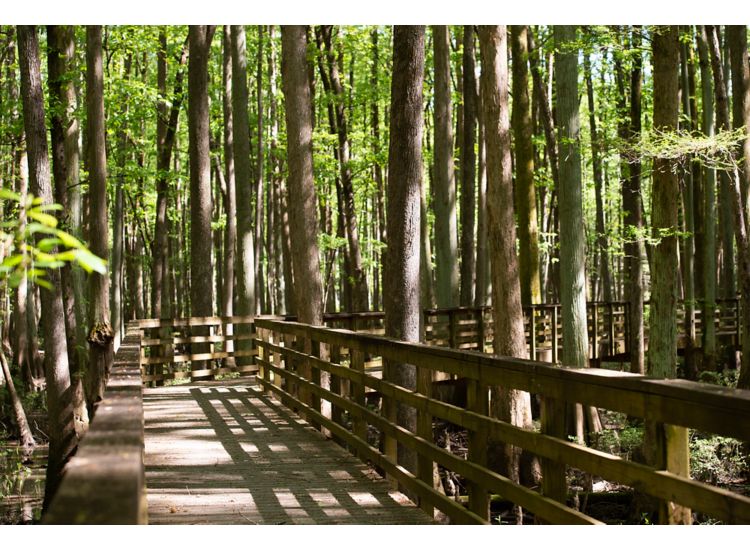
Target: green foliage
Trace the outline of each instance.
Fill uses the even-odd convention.
[[[717,484],[729,483],[739,478],[746,467],[745,457],[742,451],[742,443],[735,439],[718,436],[705,436],[693,431],[690,438],[690,462],[691,476],[695,479],[706,482]]]
[[[90,252],[81,241],[57,227],[57,219],[50,212],[62,209],[58,204],[43,204],[41,199],[30,194],[24,197],[6,189],[0,189],[0,200],[8,201],[16,206],[18,215],[11,219],[0,224],[0,243],[7,254],[0,265],[0,280],[6,280],[10,287],[17,287],[25,278],[49,290],[52,286],[45,277],[48,270],[60,268],[67,263],[72,263],[81,267],[88,272],[106,273],[106,262]]]

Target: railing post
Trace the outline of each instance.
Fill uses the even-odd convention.
[[[558,311],[557,306],[553,306],[552,309],[552,362],[557,363],[559,358],[558,351]]]
[[[428,442],[433,442],[432,414],[424,410],[417,410],[417,436]],[[432,459],[419,454],[417,460],[417,473],[419,479],[430,486],[434,486],[434,465]],[[432,396],[432,371],[426,367],[417,366],[417,391],[428,398]],[[420,506],[424,512],[430,516],[434,514],[433,506],[420,499]]]
[[[456,311],[452,309],[448,312],[449,318],[449,347],[452,349],[457,349],[457,328]]]
[[[541,461],[542,475],[542,491],[544,495],[565,504],[567,496],[566,465],[543,457]],[[542,401],[541,418],[541,429],[544,434],[566,440],[566,402],[545,396]]]
[[[531,360],[536,360],[537,358],[536,326],[536,308],[533,304],[530,309],[529,323],[530,343],[530,354],[529,356]]]
[[[341,361],[341,348],[337,345],[333,344],[329,344],[329,352],[330,362],[335,364],[340,365]],[[332,421],[339,425],[343,425],[343,412],[342,408],[334,403],[331,403],[331,417]],[[337,395],[342,396],[342,382],[339,376],[332,374],[330,376],[330,391]],[[344,446],[344,441],[334,435],[334,440],[341,445]]]
[[[469,431],[468,454],[468,461],[483,466],[487,466],[488,431],[484,428],[484,424],[480,424],[480,428],[475,431]],[[488,387],[479,380],[469,380],[467,387],[467,410],[487,416],[489,412]],[[489,521],[489,495],[487,490],[479,483],[470,482],[468,487],[469,497],[469,509],[482,518]]]
[[[608,326],[609,336],[609,355],[614,357],[615,353],[615,333],[614,310],[614,305],[611,301],[608,304],[609,322]]]
[[[485,341],[486,335],[485,330],[485,310],[483,306],[478,309],[478,324],[477,328],[478,334],[478,345],[477,350],[483,354],[485,350]]]
[[[651,423],[655,436],[656,467],[682,477],[689,478],[690,472],[689,439],[688,429],[683,427],[660,423]],[[660,524],[681,525],[688,525],[692,523],[691,509],[673,502],[660,500],[658,507],[658,516]]]
[[[598,305],[594,303],[592,310],[592,323],[593,327],[592,336],[592,358],[597,360],[599,355],[598,350],[599,341],[598,320]]]
[[[357,349],[353,348],[349,348],[350,358],[350,368],[361,373],[365,373],[364,360],[364,353]],[[367,441],[367,425],[365,420],[359,415],[354,415],[353,422],[353,430],[355,435],[364,441]],[[363,407],[366,407],[365,385],[358,383],[352,383],[352,392],[354,402]]]

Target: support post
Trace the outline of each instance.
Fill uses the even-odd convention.
[[[473,463],[483,466],[487,466],[487,451],[488,431],[483,423],[477,431],[469,431],[468,460]],[[478,414],[487,416],[489,412],[488,387],[477,380],[469,380],[467,388],[467,409]],[[488,521],[490,513],[489,504],[489,493],[480,483],[470,482],[468,487],[469,499],[469,510]]]

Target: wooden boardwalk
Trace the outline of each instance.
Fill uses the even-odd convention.
[[[399,492],[390,490],[388,484],[369,467],[317,431],[274,399],[262,394],[252,379],[245,379],[144,389],[145,443],[145,460],[149,524],[427,524],[431,519]]]

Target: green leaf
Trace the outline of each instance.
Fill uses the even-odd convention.
[[[106,262],[86,249],[80,249],[76,251],[77,253],[77,263],[85,270],[89,273],[93,271],[103,275],[107,273],[106,266]]]
[[[8,257],[2,262],[2,266],[8,268],[12,268],[20,264],[24,260],[24,256],[20,254],[16,254]]]
[[[11,200],[17,202],[21,202],[21,196],[17,193],[5,188],[0,188],[0,199]]]
[[[57,238],[45,238],[40,240],[37,244],[38,249],[44,252],[48,252],[54,249],[57,245],[61,244],[61,240]]]
[[[33,235],[35,233],[40,232],[55,235],[57,234],[57,230],[53,228],[47,226],[40,223],[32,222],[27,225],[26,230],[29,235]]]
[[[78,239],[66,232],[62,230],[57,230],[57,236],[64,245],[69,248],[75,248],[77,249],[84,248],[84,245]]]
[[[48,290],[53,290],[53,285],[48,281],[44,279],[40,278],[35,278],[33,279],[32,279],[34,283]]]
[[[56,228],[58,221],[54,216],[41,212],[36,209],[31,209],[26,212],[28,217],[36,220],[45,226],[52,228]]]
[[[35,207],[34,210],[39,211],[56,211],[63,210],[63,209],[62,205],[55,203],[51,204],[39,204],[41,205]]]

